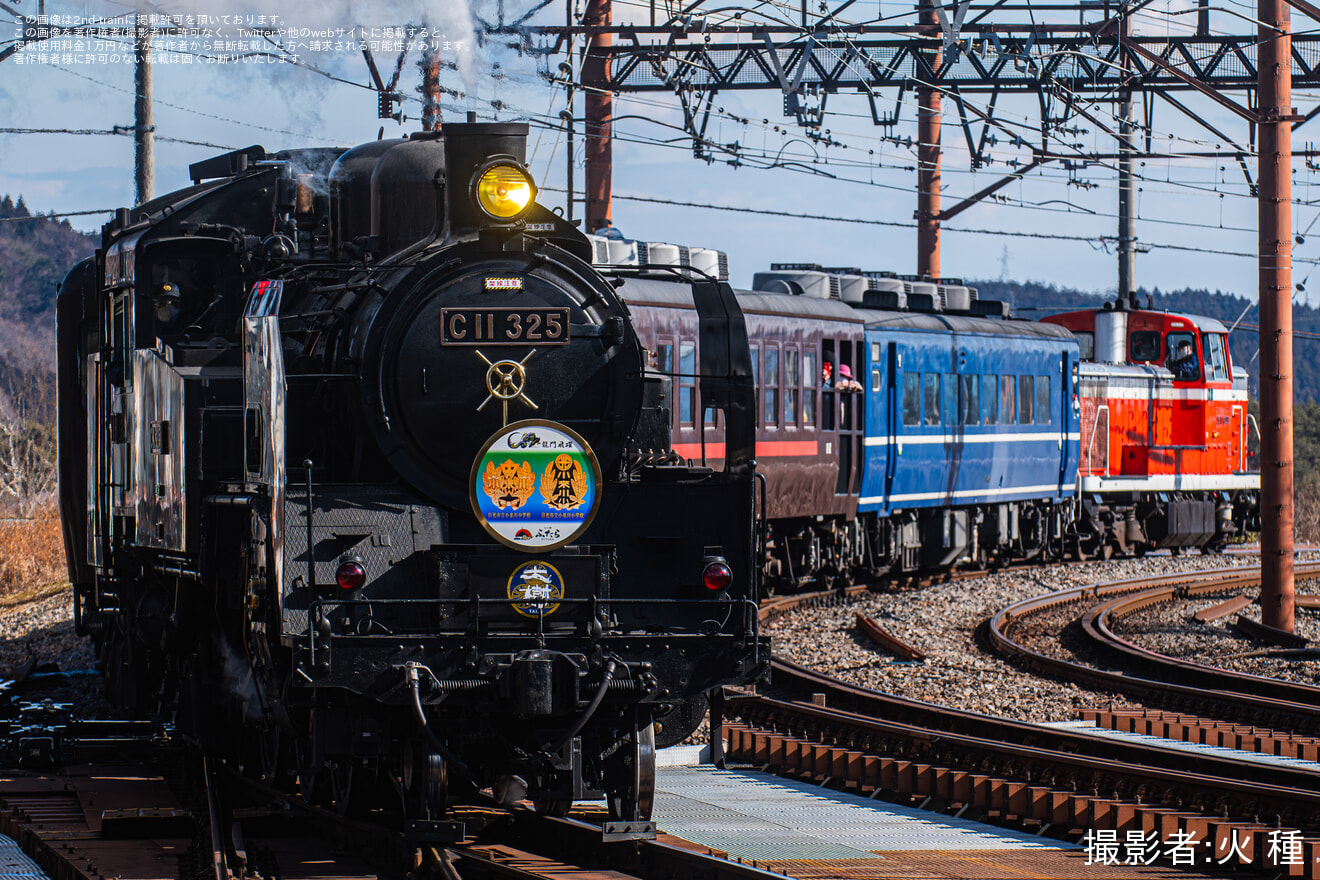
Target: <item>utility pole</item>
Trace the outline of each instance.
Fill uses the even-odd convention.
[[[1132,165],[1134,127],[1132,121],[1132,93],[1126,90],[1120,94],[1119,112],[1118,209],[1118,300],[1136,308],[1135,256],[1136,252],[1135,218],[1136,208],[1136,183]]]
[[[942,94],[939,90],[925,86],[916,89],[918,124],[918,202],[915,218],[917,222],[917,275],[940,278],[941,131]],[[940,35],[939,23],[930,0],[920,0],[920,15],[921,33]],[[930,59],[930,70],[939,69],[942,53],[937,48]]]
[[[613,45],[613,35],[608,30],[611,24],[611,0],[589,0],[582,22],[585,27],[599,29],[588,33],[581,70],[581,78],[585,88],[584,105],[584,131],[586,170],[585,193],[585,232],[591,233],[610,224],[612,217],[612,105],[611,63],[604,51]]]
[[[1119,94],[1118,225],[1117,231],[1118,245],[1118,301],[1135,308],[1135,268],[1136,236],[1135,232],[1136,186],[1132,165],[1134,125],[1132,91],[1125,88]],[[1120,52],[1130,33],[1130,17],[1124,13],[1121,24],[1119,40]]]
[[[424,131],[435,131],[441,128],[442,120],[439,53],[433,40],[428,39],[423,50],[422,57],[418,63],[422,73],[422,84],[421,89],[423,101],[422,127]]]
[[[1291,103],[1291,53],[1290,12],[1285,0],[1258,0],[1259,76],[1258,230],[1259,242],[1260,376],[1262,424],[1261,509],[1262,623],[1289,632],[1294,632],[1293,392],[1291,228],[1291,126],[1295,118]]]
[[[150,56],[152,36],[152,27],[150,16],[139,11],[135,18],[135,51],[136,57],[135,80],[135,123],[134,128],[135,150],[135,204],[142,204],[154,198],[154,117],[152,102],[152,69]]]

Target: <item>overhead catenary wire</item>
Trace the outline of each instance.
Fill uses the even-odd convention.
[[[847,217],[695,202],[663,198],[613,193],[614,199],[709,210],[782,217],[801,220],[812,220],[887,227],[916,229],[916,222]],[[960,227],[945,227],[945,232],[1012,237],[1018,238],[1098,243],[1104,240],[1105,236],[1090,236],[1008,230],[983,229]],[[1255,253],[1230,251],[1166,243],[1142,242],[1151,248],[1234,257],[1257,257]],[[1296,259],[1295,262],[1320,264],[1320,259]],[[543,186],[543,190],[563,192],[559,187]]]

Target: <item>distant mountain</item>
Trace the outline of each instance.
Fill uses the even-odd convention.
[[[1229,327],[1238,326],[1229,336],[1234,364],[1248,370],[1250,390],[1254,397],[1259,393],[1258,371],[1259,367],[1257,330],[1260,315],[1255,300],[1224,292],[1193,289],[1166,292],[1140,289],[1138,295],[1143,305],[1150,296],[1154,308],[1215,318]],[[1030,319],[1069,309],[1099,307],[1108,297],[1044,284],[997,281],[967,281],[978,288],[980,298],[1004,300],[1012,304],[1015,316]],[[1294,338],[1294,400],[1299,403],[1320,401],[1320,310],[1296,303],[1293,308],[1293,326],[1296,333],[1316,334],[1316,338],[1298,337]]]
[[[39,344],[39,350],[53,362],[54,319],[57,287],[71,267],[94,252],[99,238],[75,231],[66,220],[57,220],[32,214],[21,196],[16,202],[6,194],[0,201],[0,323],[20,326],[25,332],[19,335]],[[14,350],[12,334],[0,338],[0,355],[7,349]]]
[[[57,287],[71,267],[94,252],[98,238],[74,230],[67,221],[32,214],[21,195],[16,203],[8,194],[0,200],[0,416],[7,417],[15,414],[44,421],[54,416],[48,389],[53,388],[53,370],[55,366],[55,319]]]

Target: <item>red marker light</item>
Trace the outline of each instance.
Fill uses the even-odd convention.
[[[712,562],[706,566],[703,572],[703,584],[708,590],[717,591],[725,589],[731,584],[733,576],[730,568],[725,562]]]
[[[345,590],[358,590],[366,583],[366,569],[357,561],[350,560],[341,564],[336,573],[336,581],[339,587]]]

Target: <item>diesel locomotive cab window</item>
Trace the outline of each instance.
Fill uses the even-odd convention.
[[[923,375],[924,399],[924,424],[928,426],[938,426],[940,422],[940,373],[927,373]]]
[[[960,397],[960,409],[959,420],[961,424],[975,426],[980,424],[980,374],[962,375],[960,379],[961,390]]]
[[[1094,360],[1094,334],[1090,332],[1076,332],[1075,335],[1077,339],[1079,347],[1079,356],[1082,361],[1090,361]]]
[[[920,424],[921,399],[921,377],[919,373],[912,372],[904,374],[903,393],[903,425],[908,426],[915,426]]]
[[[959,417],[959,387],[957,375],[952,373],[944,373],[943,418],[944,424],[951,426],[961,424]]]
[[[817,369],[817,356],[814,349],[808,349],[803,352],[802,366],[804,381],[802,422],[804,426],[814,426],[816,419],[816,401],[815,378],[818,374]]]
[[[1174,374],[1175,379],[1196,380],[1201,378],[1201,366],[1196,350],[1196,334],[1191,332],[1175,332],[1168,334],[1166,342],[1165,366]]]
[[[797,424],[797,410],[800,380],[799,365],[799,354],[798,349],[785,347],[784,352],[784,419],[783,423],[785,428],[795,428]]]
[[[1035,381],[1035,424],[1047,425],[1052,422],[1052,413],[1051,376],[1036,376]]]
[[[1000,378],[996,375],[988,374],[983,377],[983,388],[986,406],[984,424],[989,425],[998,424],[998,400],[997,391]]]
[[[1129,342],[1130,346],[1129,357],[1130,361],[1136,363],[1158,361],[1161,355],[1161,339],[1159,331],[1136,331],[1130,334]]]
[[[772,428],[777,427],[779,384],[780,380],[779,365],[779,350],[777,346],[767,345],[764,351],[764,407],[765,427]]]
[[[1019,424],[1032,424],[1033,420],[1032,413],[1032,406],[1034,398],[1033,387],[1033,376],[1018,376],[1018,386]]]
[[[1228,360],[1224,334],[1216,334],[1208,333],[1203,335],[1203,349],[1206,360],[1206,375],[1207,381],[1231,381],[1231,375],[1228,365]]]

